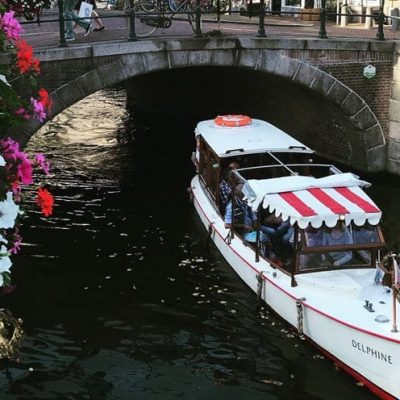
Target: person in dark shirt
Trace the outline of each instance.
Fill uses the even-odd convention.
[[[223,171],[223,178],[220,184],[220,209],[222,214],[224,214],[228,203],[231,199],[232,195],[232,192],[230,184],[229,185],[230,175],[231,171],[239,168],[239,165],[235,160],[228,165],[228,168]]]

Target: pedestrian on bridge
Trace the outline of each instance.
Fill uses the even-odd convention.
[[[91,32],[92,26],[92,22],[86,22],[78,17],[78,15],[74,13],[74,8],[78,1],[79,0],[64,0],[63,16],[66,19],[65,24],[65,41],[71,41],[75,40],[74,22],[85,30],[85,37]]]
[[[95,0],[79,0],[78,1],[74,8],[76,12],[79,12],[80,6],[82,2],[83,1],[85,1],[93,6],[92,14],[92,18],[94,19],[95,28],[93,30],[94,32],[101,31],[105,29],[105,27],[99,15],[96,10],[97,9],[97,5]]]

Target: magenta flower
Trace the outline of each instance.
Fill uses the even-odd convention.
[[[22,107],[21,107],[19,108],[15,111],[16,116],[17,115],[18,115],[22,116],[25,119],[30,119],[31,117],[26,110]]]
[[[21,154],[18,142],[14,141],[10,138],[8,138],[0,141],[0,146],[2,154],[7,163],[13,162],[17,162],[15,161],[20,158],[20,154]]]
[[[11,248],[9,250],[10,253],[13,254],[17,254],[20,250],[21,249],[22,237],[17,233],[16,232],[13,239],[14,241]]]
[[[32,164],[24,153],[20,153],[20,162],[18,163],[17,170],[18,176],[21,183],[26,184],[30,184],[33,182],[32,175]]]
[[[0,18],[0,25],[3,30],[6,34],[8,40],[12,39],[14,40],[18,40],[20,36],[20,35],[23,31],[21,26],[18,21],[14,18],[14,11],[9,11],[4,14],[2,18]]]
[[[31,100],[31,104],[33,108],[34,112],[34,117],[35,117],[41,122],[42,122],[46,119],[47,115],[46,114],[44,105],[39,101],[33,98],[33,97],[29,100]]]
[[[14,193],[18,193],[18,189],[19,183],[27,184],[31,184],[33,182],[32,177],[32,165],[26,154],[20,150],[19,143],[9,138],[0,141],[0,149],[6,162],[6,168],[10,170],[14,170],[18,178],[15,182],[11,182]]]
[[[46,160],[45,156],[41,153],[38,153],[35,155],[35,159],[38,166],[43,170],[46,175],[49,175],[50,171],[50,163]]]

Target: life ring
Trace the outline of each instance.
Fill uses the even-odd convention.
[[[219,115],[221,116],[217,116],[214,120],[215,124],[216,124],[220,126],[235,127],[244,126],[251,124],[252,120],[249,116],[243,115]]]

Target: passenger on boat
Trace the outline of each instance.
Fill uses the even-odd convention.
[[[317,229],[310,226],[305,229],[304,233],[305,241],[305,246],[308,248],[321,247],[323,244],[323,240],[324,234],[323,229]],[[324,257],[320,254],[300,254],[300,269],[316,268],[324,266]]]
[[[354,243],[361,244],[377,242],[378,238],[377,232],[375,227],[367,224],[361,227],[354,227],[353,231]]]
[[[340,222],[336,227],[330,229],[328,232],[324,231],[323,240],[323,246],[334,246],[350,244],[352,243],[351,235],[348,229],[344,223]],[[352,258],[352,251],[343,251],[341,252],[330,252],[329,255],[333,261],[333,266],[341,266],[349,262]]]
[[[277,217],[273,214],[269,214],[263,221],[260,227],[261,231],[268,235],[272,243],[274,249],[277,254],[285,257],[289,251],[293,242],[291,243],[292,238],[294,233],[294,229],[290,225],[290,221],[282,221],[282,217]]]
[[[231,194],[232,194],[230,182],[231,180],[231,171],[239,168],[239,164],[235,161],[234,161],[229,164],[227,168],[223,170],[222,176],[222,180],[220,184],[219,190],[220,198],[220,210],[223,215],[225,212],[226,206],[229,201],[231,198]]]
[[[252,230],[253,226],[257,219],[256,215],[251,209],[243,200],[243,191],[242,193],[243,184],[239,184],[235,186],[235,198],[232,204],[232,195],[226,206],[224,220],[226,228],[231,228],[233,222],[235,226],[242,227],[247,231]]]

